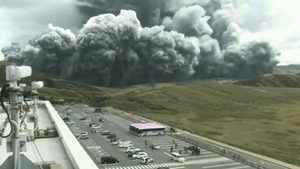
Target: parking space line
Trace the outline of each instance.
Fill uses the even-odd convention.
[[[221,164],[206,166],[202,167],[203,169],[207,169],[221,167],[232,166],[240,164],[241,165],[240,163],[236,162],[231,162],[233,163]]]
[[[173,167],[169,169],[184,169],[186,167],[184,166],[179,166],[177,167]]]
[[[238,167],[227,168],[230,169],[244,169],[249,168],[250,169],[250,167],[248,166],[236,166]]]

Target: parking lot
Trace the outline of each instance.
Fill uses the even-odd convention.
[[[194,147],[194,146],[184,141],[175,138],[170,135],[140,137],[136,136],[129,132],[129,125],[133,123],[132,121],[112,113],[108,112],[95,113],[95,109],[89,107],[85,105],[74,105],[70,107],[64,106],[56,106],[56,108],[62,117],[63,118],[68,117],[66,124],[67,123],[75,136],[77,136],[80,142],[100,168],[107,169],[157,169],[161,167],[166,167],[172,169],[253,169],[250,167],[221,156],[215,153],[206,150],[200,147],[200,154],[198,155],[192,154],[187,147]],[[118,161],[112,164],[102,164],[101,158],[105,157],[112,157]],[[176,153],[185,160],[180,162],[174,158],[173,158]],[[125,152],[128,151],[136,151],[129,156],[130,153]],[[121,142],[124,143],[124,148],[120,148]],[[146,158],[151,159],[144,164]]]

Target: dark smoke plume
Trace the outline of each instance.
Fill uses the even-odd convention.
[[[100,1],[107,9],[99,9],[101,13],[105,11],[112,12],[92,17],[75,36],[71,31],[56,27],[50,26],[48,31],[30,42],[30,46],[27,46],[23,53],[30,56],[25,60],[39,70],[68,78],[109,86],[121,86],[140,83],[163,81],[188,80],[195,78],[253,78],[259,75],[272,72],[277,63],[275,59],[276,53],[272,47],[266,42],[253,42],[246,44],[240,44],[239,39],[241,30],[234,18],[234,5],[232,1],[210,0],[168,0],[164,1],[160,0],[151,1],[141,0],[116,0],[112,1]],[[123,8],[136,10],[120,10]]]

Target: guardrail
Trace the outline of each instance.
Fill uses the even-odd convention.
[[[89,156],[82,146],[81,145],[77,140],[73,134],[69,129],[68,127],[61,118],[55,109],[49,101],[42,101],[41,103],[45,104],[45,106],[48,111],[50,116],[54,123],[60,137],[61,137],[62,141],[63,144],[67,154],[69,157],[75,169],[98,169],[97,165],[94,162]]]
[[[181,130],[180,134],[176,134],[172,136],[181,139],[198,146],[206,149],[213,152],[217,153],[221,155],[250,166],[259,169],[300,169],[299,167],[279,161],[271,158],[253,153],[225,144],[216,141],[187,132]]]

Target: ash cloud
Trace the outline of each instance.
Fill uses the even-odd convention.
[[[50,26],[48,31],[30,42],[31,46],[23,52],[32,55],[27,61],[40,70],[68,78],[108,86],[121,86],[141,83],[171,81],[177,81],[204,78],[254,78],[260,75],[271,72],[277,63],[275,59],[276,53],[268,42],[252,42],[241,44],[240,39],[241,29],[234,15],[235,10],[233,1],[207,0],[195,0],[183,1],[169,0],[163,1],[159,0],[151,1],[116,1],[103,1],[102,3],[110,7],[105,10],[113,11],[90,18],[77,35],[68,30],[57,27]],[[119,10],[122,8],[127,8],[136,10]],[[39,68],[38,65],[48,65]]]

